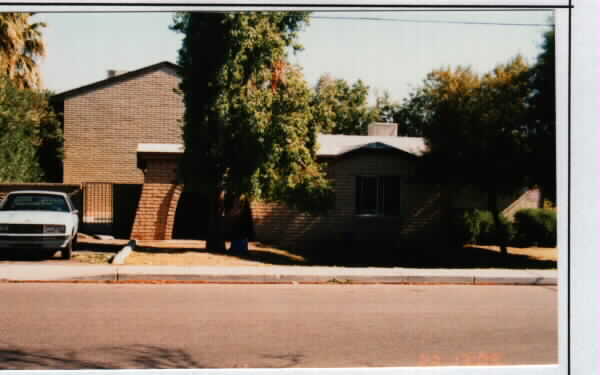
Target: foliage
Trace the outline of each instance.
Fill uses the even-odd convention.
[[[399,123],[400,113],[402,106],[397,102],[393,101],[388,91],[384,91],[383,95],[377,95],[376,100],[375,108],[377,112],[378,121],[386,123]],[[398,136],[421,136],[421,134],[409,127],[399,127],[398,132]]]
[[[209,233],[219,241],[223,208],[219,201],[223,196],[226,204],[242,197],[286,202],[295,207],[312,212],[326,210],[325,201],[332,196],[322,167],[316,161],[316,130],[310,109],[311,93],[299,69],[287,63],[287,51],[291,48],[298,51],[301,47],[296,41],[298,30],[308,22],[308,14],[298,12],[247,13],[183,13],[176,16],[172,29],[184,34],[183,44],[179,52],[179,63],[182,68],[181,88],[185,105],[183,136],[185,147],[182,163],[183,181],[208,195],[210,204]]]
[[[515,214],[516,242],[522,246],[547,246],[551,247],[556,246],[557,230],[556,211],[551,209],[524,209],[519,211]]]
[[[489,211],[485,210],[470,209],[464,210],[458,218],[456,224],[456,228],[455,232],[461,244],[480,244],[484,245],[497,244],[496,235],[497,231],[494,222],[493,214]],[[503,216],[501,216],[499,230],[501,240],[505,243],[511,242],[515,236],[515,230],[512,224]]]
[[[514,177],[522,177],[515,168],[518,161],[523,159],[527,148],[524,125],[527,112],[526,100],[530,92],[525,75],[528,69],[522,57],[517,57],[505,65],[498,65],[493,71],[481,76],[464,67],[437,70],[430,73],[419,88],[403,103],[401,113],[408,114],[401,122],[401,128],[408,124],[413,127],[421,129],[430,149],[429,156],[439,163],[436,174],[443,173],[444,180],[456,180],[481,185],[485,188]]]
[[[536,63],[530,71],[530,85],[533,91],[529,101],[530,111],[528,127],[531,149],[529,160],[530,167],[534,173],[533,181],[540,186],[545,196],[552,201],[556,201],[556,112],[555,67],[555,33],[553,29],[543,35],[542,51],[538,56]]]
[[[401,111],[405,116],[399,127],[410,126],[421,130],[429,149],[424,158],[426,168],[422,169],[442,183],[451,184],[471,184],[488,193],[488,209],[492,212],[496,228],[500,227],[501,219],[498,207],[498,194],[528,184],[528,171],[525,167],[529,152],[527,133],[528,99],[531,93],[528,81],[528,67],[522,57],[517,56],[506,64],[497,65],[492,71],[480,76],[469,68],[461,67],[436,70],[430,73],[419,88],[404,102]],[[497,235],[504,254],[506,248],[502,242],[503,235],[499,231]]]
[[[351,85],[343,79],[336,79],[331,76],[326,74],[320,78],[315,88],[315,93],[311,105],[313,112],[315,122],[319,124],[319,131],[326,134],[367,135],[367,126],[378,118],[378,109],[368,106],[368,101],[369,87],[359,80]]]
[[[11,80],[5,78],[0,80],[0,182],[37,182],[42,180],[45,175],[41,166],[41,154],[49,148],[63,140],[59,121],[48,103],[49,93],[41,93],[26,89],[17,88]],[[61,153],[60,149],[55,151]]]
[[[39,88],[41,85],[41,76],[37,64],[37,60],[45,55],[45,48],[40,29],[46,26],[43,22],[30,23],[32,13],[0,13],[0,75],[4,75],[13,81],[18,88]]]

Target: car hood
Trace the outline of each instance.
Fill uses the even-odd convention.
[[[0,211],[0,223],[5,224],[63,224],[68,225],[70,222],[70,213],[66,212],[42,211]]]

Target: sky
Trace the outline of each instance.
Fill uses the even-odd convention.
[[[535,63],[541,45],[543,33],[551,29],[547,25],[552,23],[552,11],[403,11],[381,12],[314,12],[309,26],[300,32],[300,41],[305,49],[289,58],[292,62],[301,66],[309,83],[313,86],[323,73],[352,82],[361,79],[370,87],[371,102],[386,90],[393,100],[399,102],[418,86],[430,71],[444,67],[469,66],[478,73],[484,73],[520,54],[531,64]],[[176,62],[182,36],[169,29],[173,13],[37,13],[34,20],[47,22],[43,33],[47,48],[47,55],[40,64],[46,89],[61,92],[106,78],[108,69],[133,70],[162,61]]]

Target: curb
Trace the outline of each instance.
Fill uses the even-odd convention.
[[[478,283],[474,284],[462,283],[426,282],[386,282],[364,281],[342,281],[338,280],[322,281],[261,281],[241,280],[237,281],[231,280],[215,280],[201,279],[195,280],[169,279],[134,279],[118,280],[108,277],[102,278],[82,278],[51,280],[9,280],[1,279],[0,283],[19,284],[102,284],[195,284],[209,285],[211,284],[218,285],[333,285],[337,284],[342,285],[387,285],[410,286],[443,286],[460,285],[464,286],[469,285],[476,286],[551,286],[556,284],[535,284],[513,283]]]
[[[131,252],[135,249],[136,245],[136,241],[134,240],[130,240],[128,244],[124,247],[112,258],[111,263],[111,264],[122,265]]]
[[[427,277],[423,276],[403,277],[351,277],[343,278],[339,277],[307,276],[296,277],[292,276],[254,275],[175,275],[143,274],[117,274],[108,274],[50,279],[23,279],[1,278],[0,283],[102,283],[179,284],[259,284],[269,285],[276,284],[283,285],[287,284],[324,285],[437,285],[508,286],[557,286],[556,278],[508,278],[496,277],[492,278],[484,277],[477,278],[471,277]]]
[[[557,278],[547,277],[489,277],[455,276],[359,276],[342,277],[337,276],[307,275],[198,275],[147,274],[119,273],[116,279],[120,282],[154,282],[158,281],[175,282],[219,283],[282,284],[296,283],[301,284],[378,284],[439,285],[557,285]]]

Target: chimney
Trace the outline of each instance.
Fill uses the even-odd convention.
[[[123,74],[127,72],[126,70],[121,70],[109,69],[108,71],[107,69],[107,74],[108,78],[110,78]]]
[[[368,136],[398,136],[398,127],[396,123],[391,123],[375,122],[368,125]]]

